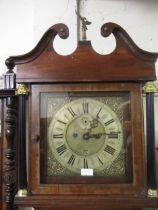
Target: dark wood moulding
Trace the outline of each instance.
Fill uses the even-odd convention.
[[[66,25],[62,24],[57,24],[53,26],[47,31],[34,49],[28,53],[23,55],[10,57],[7,61],[7,65],[17,65],[16,82],[21,83],[32,83],[65,82],[92,82],[115,81],[147,81],[156,79],[155,72],[155,62],[158,56],[158,53],[150,53],[143,50],[136,46],[125,30],[118,25],[113,23],[106,23],[101,28],[101,32],[102,36],[106,37],[113,33],[116,40],[116,48],[110,55],[101,55],[95,52],[91,46],[90,42],[86,41],[79,42],[76,50],[72,54],[64,56],[59,55],[54,51],[53,42],[57,34],[64,39],[68,37],[69,31]]]

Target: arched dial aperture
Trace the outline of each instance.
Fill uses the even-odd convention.
[[[80,173],[82,168],[87,168],[92,169],[95,171],[100,171],[105,169],[111,165],[113,161],[117,158],[121,150],[123,144],[122,127],[119,119],[114,111],[110,107],[106,105],[102,102],[98,100],[89,98],[81,98],[69,102],[65,105],[59,110],[57,112],[51,122],[48,130],[49,142],[51,150],[53,154],[63,167],[65,167],[71,171],[78,173]]]

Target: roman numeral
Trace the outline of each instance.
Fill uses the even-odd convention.
[[[88,103],[83,103],[83,109],[84,113],[88,113],[89,105]]]
[[[67,109],[72,116],[73,117],[76,115],[72,108],[70,107]]]
[[[118,137],[118,133],[121,133],[119,132],[110,132],[112,133],[108,134],[108,138],[117,139]]]
[[[104,150],[106,152],[111,155],[114,155],[115,151],[116,150],[112,147],[108,145],[107,145]]]
[[[84,158],[84,168],[88,168],[88,164],[87,159]]]
[[[66,152],[67,148],[65,144],[64,144],[60,146],[56,149],[58,153],[60,156],[65,152]]]
[[[61,120],[56,120],[60,123],[66,125],[67,123]]]
[[[106,126],[107,126],[115,121],[113,120],[115,119],[112,119],[104,123],[105,125]]]
[[[55,134],[54,133],[53,138],[64,138],[64,134]]]
[[[98,157],[97,157],[100,163],[103,165],[103,164],[102,160]]]
[[[73,166],[73,165],[75,161],[75,156],[72,154],[67,163],[72,166]]]
[[[102,109],[102,107],[101,107],[98,112],[96,116],[97,116],[98,119],[99,117],[99,115]]]

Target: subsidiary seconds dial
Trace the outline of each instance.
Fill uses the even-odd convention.
[[[48,135],[49,145],[53,155],[62,166],[74,172],[79,173],[81,172],[81,169],[86,168],[93,169],[94,172],[98,172],[103,170],[109,167],[112,163],[118,156],[122,148],[123,143],[122,128],[120,121],[114,111],[110,107],[106,105],[102,102],[98,100],[89,98],[82,98],[69,102],[59,109],[53,118],[50,124],[48,131]]]

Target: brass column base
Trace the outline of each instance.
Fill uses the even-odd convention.
[[[18,197],[27,197],[28,196],[28,192],[27,189],[19,189],[16,195]]]
[[[158,197],[158,193],[156,189],[149,189],[148,192],[148,197],[155,198],[153,197]]]

